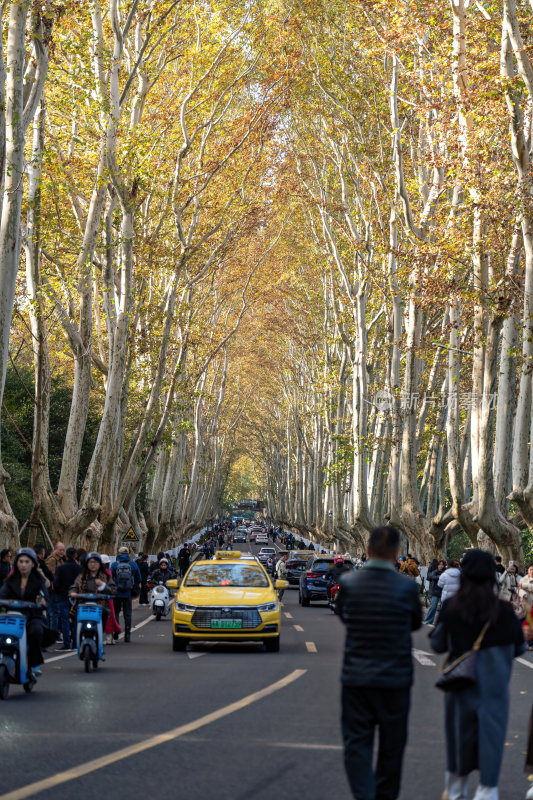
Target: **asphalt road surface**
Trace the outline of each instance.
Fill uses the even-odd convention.
[[[144,608],[135,608],[132,641],[107,648],[106,660],[97,671],[86,674],[76,656],[49,652],[34,694],[26,696],[20,687],[11,687],[10,697],[0,705],[0,800],[38,797],[44,800],[99,800],[146,797],[162,800],[179,796],[192,800],[291,800],[295,798],[349,800],[350,794],[344,774],[340,733],[340,670],[343,642],[342,624],[323,603],[300,608],[296,590],[285,591],[281,653],[267,653],[254,644],[194,645],[184,653],[172,653],[170,620],[156,622]],[[444,759],[442,696],[433,686],[440,657],[431,653],[425,628],[414,636],[416,672],[401,800],[441,800]],[[520,800],[527,790],[523,767],[527,723],[533,697],[533,657],[531,652],[515,664],[511,688],[511,712],[501,782],[501,800]]]

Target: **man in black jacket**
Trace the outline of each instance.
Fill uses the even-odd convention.
[[[338,610],[347,628],[342,675],[342,722],[345,767],[353,796],[357,800],[395,800],[399,796],[403,755],[407,737],[407,725],[413,676],[411,632],[421,627],[422,617],[420,601],[416,582],[396,573],[395,566],[399,555],[400,533],[390,526],[373,529],[368,542],[368,559],[363,568],[341,577]],[[376,725],[379,729],[379,749],[375,775],[372,768],[374,732]]]
[[[59,599],[59,609],[62,633],[63,637],[63,645],[60,649],[67,650],[71,649],[71,633],[69,613],[70,611],[70,605],[68,592],[70,588],[74,583],[82,568],[76,561],[77,550],[71,546],[66,549],[66,562],[57,566],[55,573],[53,577],[54,583],[54,589]]]

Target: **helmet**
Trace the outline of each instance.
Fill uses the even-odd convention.
[[[87,554],[85,561],[86,565],[90,559],[96,559],[103,567],[103,562],[102,558],[98,552],[94,551]]]
[[[31,559],[36,567],[38,564],[38,560],[36,554],[32,548],[27,547],[25,548],[20,548],[17,552],[15,558],[15,564],[20,556],[25,556]]]
[[[169,563],[167,558],[162,558],[159,562],[160,565],[164,563],[168,566],[168,562]]]
[[[334,558],[334,562],[336,565],[340,565],[344,564],[344,557],[342,556],[338,556]]]

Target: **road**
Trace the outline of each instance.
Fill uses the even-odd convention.
[[[113,798],[149,796],[163,800],[180,795],[192,800],[287,800],[295,798],[349,800],[350,795],[344,774],[340,733],[339,676],[343,642],[342,624],[324,604],[300,608],[296,590],[287,590],[284,599],[281,653],[267,653],[257,644],[196,645],[184,653],[172,653],[170,621],[155,622],[144,608],[135,608],[132,641],[107,648],[106,661],[97,672],[86,674],[75,656],[49,652],[35,692],[29,697],[13,686],[8,700],[0,705],[1,757],[0,800],[38,797],[42,800],[105,800]],[[426,628],[414,635],[416,674],[401,800],[441,800],[444,763],[442,696],[433,686],[440,657],[430,653]],[[501,800],[523,798],[526,785],[522,770],[527,722],[533,696],[533,658],[531,653],[515,664],[511,690],[511,716],[501,782]]]

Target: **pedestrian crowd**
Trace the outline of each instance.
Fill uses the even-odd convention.
[[[523,573],[513,561],[505,568],[500,557],[475,548],[466,552],[461,560],[435,559],[426,571],[411,554],[400,557],[401,533],[391,527],[379,527],[370,534],[366,560],[356,559],[358,568],[339,577],[340,589],[336,605],[346,630],[342,680],[342,724],[345,770],[355,800],[396,800],[400,792],[403,756],[407,739],[411,686],[413,681],[412,634],[425,623],[430,627],[429,642],[435,652],[446,654],[436,686],[444,692],[446,759],[443,800],[467,800],[469,776],[476,771],[480,774],[473,800],[499,800],[498,783],[505,745],[509,708],[509,689],[513,660],[533,645],[533,563]],[[533,708],[524,769],[533,772]],[[427,582],[431,601],[424,621],[420,596]],[[377,761],[373,767],[374,738],[376,729],[379,735]],[[533,799],[533,785],[525,796]]]

